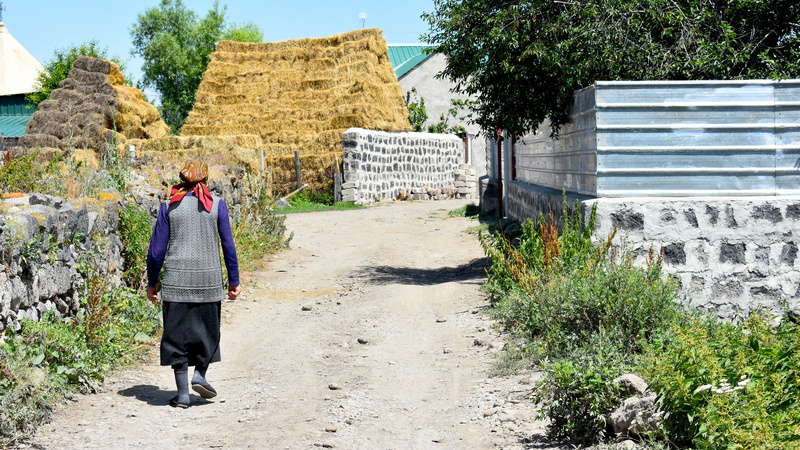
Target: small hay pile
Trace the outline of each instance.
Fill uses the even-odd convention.
[[[244,43],[223,41],[218,44],[196,96],[196,103],[182,130],[182,136],[232,136],[247,135],[260,137],[262,142],[250,155],[240,152],[245,165],[258,169],[260,163],[260,151],[264,150],[266,163],[274,168],[275,184],[294,183],[293,155],[296,150],[301,154],[304,177],[308,174],[312,184],[319,175],[308,172],[328,171],[342,159],[342,132],[352,127],[392,131],[410,131],[407,110],[400,87],[388,58],[387,45],[379,29],[363,29],[329,37],[291,40],[274,43]]]
[[[141,91],[133,87],[123,86],[124,78],[117,65],[109,61],[81,55],[74,63],[68,75],[51,94],[51,98],[41,103],[27,126],[25,135],[20,138],[20,145],[29,148],[39,147],[63,150],[88,149],[103,152],[109,144],[116,143],[121,147],[130,139],[145,139],[165,136],[169,129],[154,106],[144,101]]]

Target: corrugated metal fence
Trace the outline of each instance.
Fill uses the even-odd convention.
[[[550,127],[546,123],[537,134],[518,139],[515,146],[515,179],[525,183],[597,197],[666,196],[739,196],[800,194],[800,80],[747,80],[732,81],[599,82],[576,93],[570,124],[562,128],[559,139],[550,139]]]

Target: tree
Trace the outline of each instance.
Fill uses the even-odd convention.
[[[427,131],[428,133],[445,134],[456,134],[466,132],[466,128],[460,124],[450,125],[449,121],[451,118],[461,120],[470,119],[473,114],[468,114],[464,116],[458,116],[459,112],[463,110],[468,110],[474,102],[472,100],[450,99],[451,105],[446,114],[442,113],[437,123],[425,127],[428,116],[424,98],[419,95],[415,87],[412,87],[411,91],[406,92],[405,100],[409,115],[409,121],[412,127],[412,131],[417,132]]]
[[[448,64],[440,75],[456,83],[455,91],[479,97],[474,107],[477,123],[486,131],[505,129],[517,136],[536,129],[548,117],[554,126],[554,133],[567,122],[574,91],[600,80],[654,80],[794,78],[800,73],[800,4],[794,0],[722,0],[711,2],[700,0],[584,0],[578,1],[524,0],[434,0],[435,12],[422,15],[431,28],[423,39],[436,46],[434,51],[448,56]]]
[[[109,59],[119,65],[124,74],[124,64],[116,57],[109,58],[107,55],[107,50],[100,45],[95,39],[90,41],[55,51],[53,57],[44,64],[44,71],[39,73],[34,86],[35,90],[26,96],[26,100],[36,106],[45,100],[49,99],[51,92],[58,87],[60,82],[66,78],[75,60],[80,56],[89,56],[104,59]],[[126,82],[130,82],[129,78],[125,76]]]
[[[144,58],[142,85],[154,88],[160,95],[162,117],[175,133],[180,129],[194,104],[196,92],[217,42],[223,39],[236,40],[242,42],[260,42],[264,37],[257,26],[251,23],[226,25],[225,20],[226,6],[220,7],[216,0],[204,18],[199,19],[196,13],[186,8],[181,0],[161,0],[159,6],[151,8],[140,14],[131,29],[134,50],[133,54]]]
[[[424,129],[424,125],[428,117],[424,98],[420,97],[415,87],[412,87],[412,90],[406,92],[405,100],[409,115],[409,121],[412,126],[412,131],[417,132],[422,132]]]

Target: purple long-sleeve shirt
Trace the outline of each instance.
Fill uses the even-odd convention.
[[[168,216],[169,210],[168,202],[164,202],[160,207],[147,255],[147,265],[148,287],[155,287],[158,282],[158,278],[165,259],[170,233]],[[218,208],[217,224],[225,263],[228,275],[228,282],[230,286],[236,286],[240,284],[239,278],[238,259],[230,225],[229,214],[226,202],[220,198]],[[193,196],[192,192],[185,194]]]

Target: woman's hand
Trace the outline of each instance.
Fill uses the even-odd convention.
[[[147,299],[152,302],[154,303],[158,302],[159,298],[158,297],[158,292],[157,287],[148,287],[147,290]]]
[[[236,300],[239,295],[240,295],[241,291],[241,289],[239,285],[235,285],[237,286],[229,286],[228,291],[228,299],[231,300]]]

